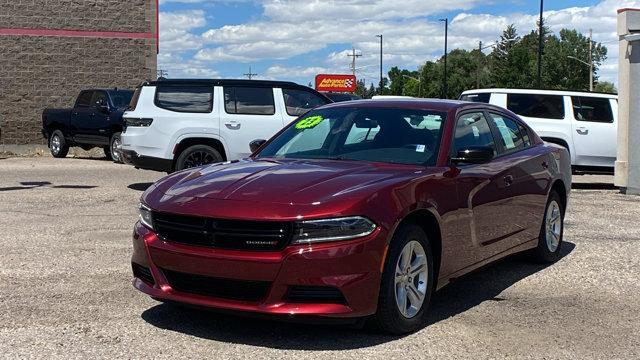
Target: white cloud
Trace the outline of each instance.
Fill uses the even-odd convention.
[[[167,71],[169,78],[212,78],[219,77],[219,73],[211,68],[210,64],[206,64],[194,59],[186,59],[182,56],[174,53],[160,53],[158,56],[158,68]]]
[[[205,15],[203,10],[189,10],[191,11],[171,12],[161,12],[159,16],[160,26],[160,52],[175,52],[198,49],[202,47],[202,37],[192,33],[190,31],[206,25]]]

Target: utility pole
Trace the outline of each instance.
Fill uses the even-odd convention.
[[[479,52],[478,57],[478,62],[476,88],[479,89],[480,87],[480,79],[481,69],[482,63],[481,65],[482,57],[482,42],[480,39],[478,48]]]
[[[540,4],[539,25],[539,38],[538,51],[537,74],[537,86],[539,89],[542,87],[541,76],[542,66],[543,40],[543,8],[544,10],[543,0],[540,0]]]
[[[590,92],[594,92],[593,70],[594,72],[593,59],[593,39],[592,41],[593,34],[592,29],[589,29],[589,60],[588,58],[589,64],[589,76]]]
[[[168,74],[167,70],[159,69],[157,71],[157,78],[165,78],[169,75]]]
[[[250,65],[249,68],[249,72],[247,73],[242,74],[247,77],[250,81],[254,76],[259,75],[256,73],[252,73],[252,70]]]
[[[380,81],[379,85],[380,93],[378,94],[382,95],[383,93],[382,89],[383,85],[383,35],[381,34],[379,35],[377,35],[375,36],[380,38]]]
[[[347,56],[352,57],[352,62],[351,66],[352,72],[355,77],[356,74],[356,58],[360,57],[362,56],[361,52],[360,54],[357,54],[355,48],[352,48],[352,52],[351,54],[347,54]]]
[[[446,99],[448,95],[448,79],[447,68],[448,38],[448,18],[443,18],[445,19],[439,19],[439,21],[445,22],[445,34],[444,55],[444,75],[443,90],[442,99]]]

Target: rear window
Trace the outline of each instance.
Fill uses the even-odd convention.
[[[477,93],[475,94],[463,94],[460,98],[461,101],[475,102],[482,103],[489,103],[491,94],[489,93]]]
[[[282,90],[286,107],[287,114],[293,116],[299,116],[316,107],[326,104],[326,100],[315,94],[308,91],[297,89],[289,89],[283,88]]]
[[[613,115],[609,99],[605,98],[581,97],[571,97],[574,114],[576,120],[590,122],[613,123]]]
[[[271,115],[275,114],[275,106],[273,92],[272,88],[242,87],[224,87],[225,105],[225,111],[230,114],[266,115]]]
[[[524,94],[507,94],[507,108],[517,114],[522,116],[538,118],[555,119],[564,119],[565,116],[564,109],[563,97],[558,95]]]
[[[209,86],[163,86],[161,85],[156,87],[156,95],[155,102],[156,106],[167,110],[179,112],[208,113],[212,111],[213,97],[213,87]]]

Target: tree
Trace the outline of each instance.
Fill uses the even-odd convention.
[[[594,91],[597,92],[606,93],[617,94],[618,92],[614,84],[610,82],[604,81],[603,82],[599,82],[595,84]]]

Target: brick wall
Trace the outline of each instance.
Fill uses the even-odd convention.
[[[79,91],[86,88],[107,87],[133,88],[143,80],[156,78],[156,39],[148,39],[4,35],[0,35],[0,124],[2,131],[1,144],[24,144],[45,143],[40,134],[42,111],[48,107],[71,107]],[[0,28],[15,28],[69,30],[139,32],[155,33],[155,0],[66,0],[50,1],[0,0]]]

